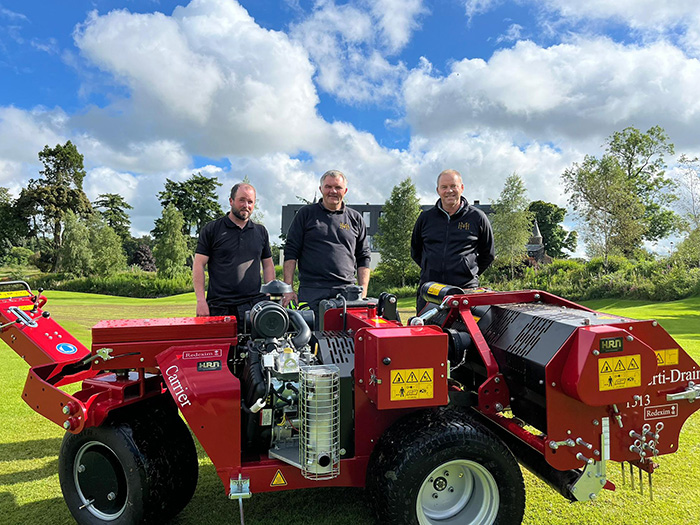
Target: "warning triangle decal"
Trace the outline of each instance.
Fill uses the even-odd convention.
[[[411,372],[411,373],[407,379],[406,381],[409,383],[417,383],[418,381],[418,380],[414,372]]]
[[[625,371],[626,369],[624,365],[621,360],[618,360],[614,370],[617,371]]]
[[[632,358],[628,364],[628,370],[634,370],[639,369],[639,366],[634,358]]]
[[[606,362],[608,361],[604,362],[603,366],[600,372],[601,373],[611,373],[612,371],[612,370],[608,362]]]
[[[665,362],[663,358],[662,352],[656,352],[657,360],[657,364],[658,364],[662,365]]]
[[[287,482],[282,473],[280,469],[278,469],[271,483],[270,482],[270,486],[274,487],[279,486],[286,486]]]
[[[403,383],[405,382],[400,373],[397,373],[393,381],[391,382],[394,384],[398,384]]]
[[[421,378],[420,382],[432,382],[432,380],[430,376],[427,371],[425,371]]]

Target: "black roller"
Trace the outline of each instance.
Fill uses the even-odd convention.
[[[425,301],[436,304],[441,304],[445,297],[452,295],[461,295],[465,293],[463,289],[456,286],[448,285],[432,281],[430,281],[425,283],[421,286],[420,293]]]

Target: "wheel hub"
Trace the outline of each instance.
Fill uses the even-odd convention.
[[[73,470],[73,475],[77,493],[82,503],[81,509],[85,509],[96,517],[105,521],[115,520],[126,510],[127,490],[127,485],[125,472],[114,451],[102,443],[95,441],[85,442],[76,455]]]
[[[487,469],[478,463],[467,460],[454,460],[442,464],[428,475],[420,487],[416,504],[417,515],[421,525],[492,525],[497,517],[499,506],[499,492],[495,479]]]

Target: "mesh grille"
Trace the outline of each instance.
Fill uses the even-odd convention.
[[[508,352],[522,356],[528,355],[529,353],[539,341],[542,334],[548,330],[554,322],[552,319],[533,318],[531,322],[527,324],[523,330],[519,332],[515,339],[507,349]]]
[[[339,474],[340,458],[339,450],[340,436],[340,409],[339,400],[340,376],[338,367],[334,365],[319,365],[300,368],[300,400],[299,404],[301,421],[299,450],[302,474],[305,478],[319,480],[336,478]]]
[[[322,331],[320,334],[322,338],[322,342],[327,346],[328,352],[325,356],[326,360],[330,359],[330,363],[337,364],[350,364],[354,363],[354,346],[353,339],[348,336],[346,332],[336,331]]]

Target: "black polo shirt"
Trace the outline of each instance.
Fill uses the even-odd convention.
[[[342,204],[341,209],[336,211],[326,209],[322,204],[322,199],[317,202],[303,207],[295,215],[287,235],[284,252],[285,260],[294,259],[298,261],[300,287],[325,288],[346,285],[355,283],[355,267],[369,267],[371,254],[367,238],[366,226],[360,213]]]
[[[249,219],[243,228],[238,227],[227,215],[205,225],[200,232],[196,253],[209,256],[208,265],[209,280],[207,294],[207,303],[211,306],[232,306],[263,296],[260,292],[261,282],[261,260],[271,257],[268,232],[264,226]]]

